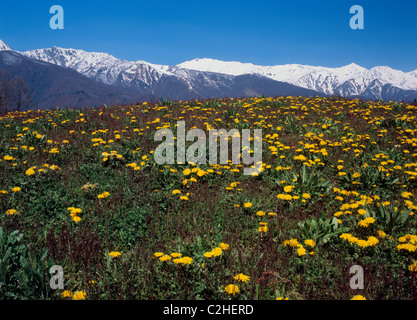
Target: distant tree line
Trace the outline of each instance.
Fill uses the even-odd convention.
[[[12,77],[7,71],[0,69],[0,113],[5,113],[9,111],[15,110],[19,111],[22,107],[31,103],[31,97],[29,91],[30,91],[25,82],[21,78],[17,77]]]

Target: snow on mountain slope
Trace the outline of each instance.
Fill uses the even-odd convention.
[[[177,67],[194,70],[201,71],[206,71],[211,72],[222,73],[237,76],[235,75],[240,75],[254,73],[260,73],[262,67],[257,66],[250,63],[231,62],[227,62],[213,59],[203,58],[205,59],[196,59],[178,64]]]
[[[406,73],[412,77],[417,78],[417,70],[413,71]]]
[[[23,52],[24,55],[35,59],[44,61],[64,67],[72,69],[88,77],[107,84],[113,84],[116,82],[120,72],[130,67],[133,63],[116,58],[106,53],[86,52],[82,50],[66,49],[55,47],[47,49],[40,49]]]
[[[417,89],[417,83],[416,79],[412,76],[408,74],[401,71],[392,69],[386,66],[378,66],[380,67],[375,67],[369,70],[370,78],[375,79],[380,79],[380,81],[391,84],[405,90],[409,89],[413,90]]]
[[[0,41],[0,51],[11,50],[12,50],[11,47],[6,44],[6,43],[1,40]]]

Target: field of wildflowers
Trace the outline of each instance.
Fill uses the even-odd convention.
[[[367,102],[337,98],[299,97],[257,98],[193,101],[168,101],[137,105],[78,109],[14,112],[0,116],[0,296],[6,299],[146,299],[265,299],[417,299],[417,197],[415,193],[417,182],[417,106],[400,103]],[[154,133],[161,128],[175,129],[175,123],[184,119],[188,129],[262,129],[262,171],[256,175],[242,175],[243,165],[156,164],[152,155],[158,143],[154,141]],[[54,291],[50,286],[49,268],[54,265],[62,266],[64,273],[64,288]],[[364,289],[351,289],[349,269],[356,264],[364,269]]]

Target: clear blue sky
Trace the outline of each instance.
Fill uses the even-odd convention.
[[[192,0],[149,0],[145,1],[109,0],[30,0],[25,1],[11,0],[0,0],[0,38],[14,49],[19,51],[56,46],[109,53],[119,58],[130,60],[144,60],[152,63],[173,65],[196,58],[211,58],[229,61],[251,62],[255,64],[270,65],[293,63],[338,67],[354,62],[367,68],[382,65],[405,71],[417,70],[417,0],[334,0],[328,1],[314,0],[258,0],[254,1],[234,0]],[[349,26],[350,15],[349,10],[352,5],[362,5],[365,13],[365,30],[352,30]],[[50,15],[49,8],[53,5],[61,5],[64,9],[64,30],[52,30],[49,26]]]

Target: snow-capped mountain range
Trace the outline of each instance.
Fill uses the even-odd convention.
[[[138,90],[142,94],[150,94],[160,98],[179,99],[221,97],[239,94],[244,95],[267,94],[271,95],[292,95],[296,94],[307,95],[336,95],[344,97],[357,97],[366,99],[401,100],[409,101],[417,98],[417,70],[407,73],[384,66],[367,69],[353,63],[339,68],[330,68],[326,67],[291,64],[272,66],[260,66],[249,63],[229,62],[212,59],[196,59],[173,66],[153,64],[145,61],[128,61],[120,59],[106,53],[88,52],[81,50],[52,47],[52,48],[32,50],[18,53],[26,57],[71,69],[97,82],[108,85]],[[12,50],[9,46],[0,40],[0,51]],[[285,89],[291,91],[286,94]]]
[[[336,94],[344,96],[361,95],[373,81],[378,80],[382,85],[389,84],[405,90],[417,90],[417,70],[407,73],[384,66],[380,67],[375,67],[369,70],[353,63],[343,67],[337,68],[333,68],[310,66],[296,64],[292,64],[272,66],[260,66],[249,63],[227,62],[211,59],[196,59],[177,65],[182,68],[203,71],[218,72],[231,75],[252,74],[256,74],[265,76],[277,81],[285,82],[305,88],[315,90],[330,95]],[[343,89],[348,84],[352,87],[348,92]]]

